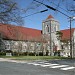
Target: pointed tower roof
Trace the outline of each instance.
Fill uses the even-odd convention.
[[[55,18],[51,15],[50,15],[46,18],[48,19]]]

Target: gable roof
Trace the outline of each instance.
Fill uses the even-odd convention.
[[[64,29],[66,30],[61,30],[62,34],[63,32],[62,40],[70,40],[70,29]],[[75,29],[75,28],[72,28],[71,31],[71,35],[72,37]]]
[[[42,31],[40,30],[29,28],[24,27],[20,26],[16,26],[7,24],[0,24],[0,32],[3,36],[4,39],[17,40],[38,40],[39,41],[38,37],[39,39],[42,35]]]

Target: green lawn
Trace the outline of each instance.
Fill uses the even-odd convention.
[[[67,59],[64,57],[52,56],[0,56],[0,58],[7,58],[17,60],[44,60],[57,59]]]

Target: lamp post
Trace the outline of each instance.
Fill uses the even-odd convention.
[[[57,11],[64,15],[70,19],[70,55],[72,59],[73,57],[72,48],[72,44],[71,31],[71,19],[73,18],[60,11],[50,6],[45,4],[35,0],[33,1],[37,2],[41,4],[54,11]],[[74,18],[75,18],[75,17],[74,16]]]

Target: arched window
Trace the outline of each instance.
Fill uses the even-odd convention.
[[[5,49],[8,50],[10,50],[10,45],[9,41],[6,41],[5,45]]]
[[[56,26],[55,24],[54,31],[55,33],[56,31]]]
[[[49,27],[50,26],[46,25],[46,32],[49,32]]]

